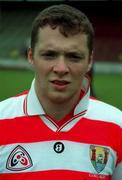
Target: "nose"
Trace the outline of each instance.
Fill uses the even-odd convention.
[[[58,74],[61,75],[67,74],[69,71],[68,65],[64,57],[59,57],[56,62],[56,63],[53,68],[53,71]]]

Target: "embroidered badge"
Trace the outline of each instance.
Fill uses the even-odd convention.
[[[108,148],[104,147],[97,146],[91,145],[90,148],[90,156],[91,162],[96,171],[99,173],[104,169],[106,165],[108,160],[109,152],[110,150]]]
[[[12,152],[11,152],[9,156],[6,164],[6,168],[12,171],[21,171],[29,168],[32,167],[33,164],[32,163],[31,157],[30,156],[26,150],[22,147],[19,145],[15,148],[14,148]]]

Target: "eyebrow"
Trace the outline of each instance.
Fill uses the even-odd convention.
[[[72,54],[83,55],[86,53],[83,51],[76,51],[78,50],[74,51],[76,50],[70,51],[72,50],[68,51],[62,51],[54,49],[40,49],[39,52],[42,53],[49,53],[47,52],[54,53],[59,53],[68,54]]]

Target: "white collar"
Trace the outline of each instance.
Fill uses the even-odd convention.
[[[29,116],[34,115],[44,115],[45,113],[41,104],[40,103],[35,91],[35,78],[32,82],[30,90],[25,100],[26,102],[25,101],[26,107],[26,114],[31,115]]]
[[[83,81],[83,85],[82,83],[83,87],[83,91],[85,92],[84,95],[76,106],[74,111],[74,115],[80,114],[81,113],[87,111],[88,107],[90,94],[90,89],[89,80],[86,76]]]
[[[25,114],[32,116],[33,115],[45,115],[45,113],[41,104],[40,103],[35,91],[35,86],[34,88],[35,82],[35,78],[32,82],[32,84],[29,92],[26,98],[25,97],[24,106],[24,110]],[[75,115],[85,112],[87,110],[88,106],[90,93],[89,80],[86,78],[84,78],[83,82],[83,86],[85,93],[84,95],[75,108],[74,112],[74,116]]]

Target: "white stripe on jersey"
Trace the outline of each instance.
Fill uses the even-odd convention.
[[[122,126],[122,112],[118,109],[113,106],[112,106],[101,101],[99,101],[95,99],[90,99],[89,104],[88,111],[86,113],[84,117],[85,117],[92,120],[98,120],[106,122],[111,122],[116,124],[120,126],[121,128]]]
[[[90,120],[98,120],[106,122],[111,122],[116,124],[122,127],[122,112],[118,109],[114,107],[103,102],[99,101],[95,99],[89,99],[89,104],[88,109],[84,115],[82,116],[81,117],[84,117]],[[0,120],[9,119],[11,119],[17,117],[26,116],[24,113],[23,108],[23,104],[24,100],[27,95],[26,94],[19,96],[10,98],[1,102],[0,103]],[[79,118],[76,117],[76,121],[74,120],[69,123],[65,126],[63,128],[61,131],[65,131],[70,129],[70,127],[73,127],[74,122],[77,122]],[[52,123],[47,120],[46,124],[54,129],[55,129],[54,125],[52,125]],[[43,117],[45,116],[41,116],[44,121],[45,121]]]
[[[26,96],[27,95],[20,95],[22,96],[13,97],[5,100],[1,102],[0,103],[0,120],[5,119],[11,119],[16,117],[25,116],[24,112],[23,111],[23,103]]]
[[[30,143],[26,144],[24,143],[7,145],[3,146],[0,147],[1,162],[0,169],[0,173],[15,173],[15,171],[11,171],[6,168],[6,165],[8,158],[13,150],[15,148],[19,145],[26,150],[32,160],[33,166],[23,171],[26,172],[30,172],[48,170],[60,170],[58,169],[67,170],[72,170],[84,172],[93,173],[97,174],[97,172],[93,166],[91,162],[90,155],[90,145],[88,144],[79,143],[71,141],[61,140],[60,142],[64,144],[64,149],[61,153],[57,153],[54,149],[54,147],[59,149],[63,147],[58,146],[54,146],[57,141],[50,141],[34,143]],[[115,151],[110,148],[111,147],[104,146],[105,148],[109,148],[110,151],[107,163],[104,169],[101,173],[101,174],[105,175],[109,175],[113,173],[113,168],[114,170],[113,163],[115,167],[116,159],[116,155]],[[16,171],[17,172],[23,172],[21,171]]]

